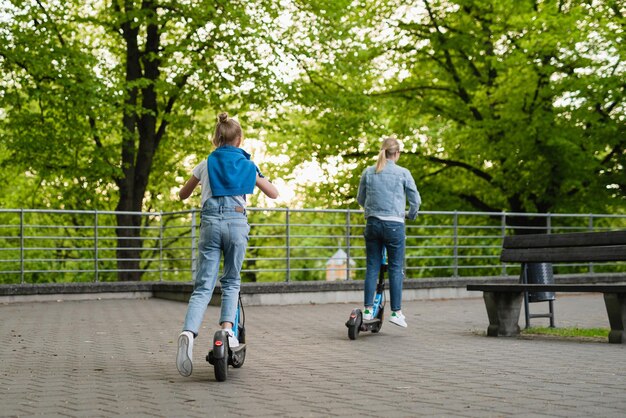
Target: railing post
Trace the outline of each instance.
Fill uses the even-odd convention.
[[[25,278],[24,269],[25,271],[24,264],[24,212],[23,207],[20,211],[20,284],[24,284]]]
[[[193,281],[195,279],[196,263],[197,265],[196,254],[196,211],[192,209],[191,215],[192,213],[191,224],[191,280]]]
[[[458,215],[457,211],[454,211],[453,226],[454,226],[453,235],[453,277],[458,277]]]
[[[552,220],[551,214],[549,211],[547,214],[547,229],[546,233],[549,234],[551,234],[552,230],[551,222]]]
[[[290,282],[290,211],[288,207],[286,210],[285,226],[286,230],[286,282]]]
[[[163,213],[161,210],[159,213],[159,281],[163,282]]]
[[[98,213],[96,209],[94,212],[94,266],[95,278],[95,282],[99,282],[99,262],[98,231]]]
[[[350,231],[351,227],[350,218],[350,209],[347,209],[346,216],[346,245],[347,249],[346,250],[347,254],[346,261],[346,280],[350,280],[351,278],[350,274],[351,248]]]
[[[502,244],[506,235],[506,212],[503,211],[501,217],[501,233],[502,241],[500,247],[502,247]],[[501,263],[501,272],[503,276],[506,276],[507,272],[506,267],[506,263],[502,262]]]
[[[591,233],[593,230],[594,225],[593,224],[593,214],[589,214],[589,217],[588,228]],[[593,262],[590,262],[588,266],[589,272],[589,273],[593,274],[594,272],[594,266]]]

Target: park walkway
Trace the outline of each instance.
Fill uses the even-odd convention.
[[[300,417],[352,416],[365,417],[466,416],[584,416],[623,417],[626,413],[626,346],[597,342],[579,342],[548,339],[512,339],[483,337],[488,321],[481,297],[473,299],[405,302],[404,309],[410,328],[403,330],[386,322],[379,335],[363,334],[355,341],[349,341],[344,323],[353,305],[341,304],[273,306],[251,306],[246,309],[249,351],[243,368],[230,370],[228,382],[216,383],[211,366],[203,360],[217,321],[218,308],[209,307],[204,332],[197,338],[194,374],[189,378],[180,377],[175,366],[176,339],[186,308],[186,303],[154,299],[76,301],[0,304],[0,416],[57,416],[272,417],[277,416]],[[557,325],[608,326],[602,295],[558,295],[556,305]]]

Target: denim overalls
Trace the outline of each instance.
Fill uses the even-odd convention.
[[[222,296],[221,313],[219,323],[228,322],[234,323],[240,287],[240,273],[247,246],[250,227],[248,223],[245,209],[232,197],[213,197],[206,200],[202,206],[198,262],[193,292],[190,298],[183,329],[190,331],[197,335],[205,312],[212,296],[218,275],[221,253],[224,258],[223,274],[220,278]]]

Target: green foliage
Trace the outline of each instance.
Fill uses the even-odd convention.
[[[171,190],[189,176],[189,168],[181,162],[192,155],[203,158],[212,150],[208,138],[218,110],[227,110],[232,116],[240,113],[242,122],[279,94],[278,57],[274,50],[278,23],[277,2],[210,2],[162,1],[65,2],[39,1],[35,3],[0,3],[0,31],[4,41],[0,46],[0,123],[0,159],[2,175],[16,177],[26,172],[27,178],[10,181],[14,192],[0,194],[0,205],[7,207],[46,207],[53,208],[115,210],[127,213],[181,207]],[[121,213],[117,218],[118,258],[129,260],[118,265],[120,269],[138,271],[139,255],[132,242],[140,236],[140,219]],[[119,275],[121,280],[139,280],[139,274]]]
[[[309,206],[356,207],[354,196],[361,169],[373,162],[381,136],[394,134],[405,140],[403,163],[412,171],[425,198],[424,209],[466,209],[522,211],[611,211],[624,199],[624,155],[623,16],[623,8],[610,1],[593,3],[493,1],[417,1],[412,3],[372,1],[362,2],[211,2],[125,3],[50,2],[2,4],[3,19],[0,29],[5,41],[0,49],[2,76],[0,147],[1,175],[21,186],[1,196],[3,206],[115,209],[128,176],[147,175],[127,170],[147,163],[149,179],[141,196],[133,196],[143,210],[180,208],[169,190],[189,174],[181,163],[188,155],[206,156],[214,113],[222,109],[238,115],[253,133],[263,131],[269,154],[290,156],[287,162],[274,167],[281,176],[296,179],[299,168],[314,161],[330,179],[300,188]],[[164,131],[151,142],[143,142],[139,125],[125,125],[129,119],[155,118],[154,128]],[[160,49],[151,50],[147,33],[156,28]],[[121,150],[128,134],[134,143],[126,156]],[[154,154],[141,154],[143,143],[154,148]],[[152,94],[156,97],[155,108],[146,105]],[[128,67],[135,61],[139,66],[135,75]],[[14,179],[26,171],[29,179]],[[148,73],[156,61],[157,74]],[[295,63],[298,72],[286,68]]]
[[[331,40],[313,60],[301,62],[305,77],[294,84],[301,112],[286,111],[275,150],[292,156],[284,169],[285,174],[313,159],[323,166],[327,161],[341,170],[329,184],[308,189],[309,200],[332,206],[339,204],[353,205],[358,177],[363,167],[372,163],[382,136],[395,134],[404,140],[405,152],[399,163],[411,170],[424,197],[423,209],[539,212],[611,211],[624,204],[624,122],[623,9],[611,1],[594,3],[542,2],[480,1],[365,2],[369,7],[348,9],[332,23],[318,29]]]
[[[204,157],[212,150],[208,139],[217,112],[224,109],[246,121],[245,112],[264,107],[266,102],[278,93],[275,71],[278,61],[272,50],[271,32],[276,27],[277,7],[270,2],[199,2],[71,2],[2,3],[0,29],[4,41],[0,47],[0,84],[3,92],[0,96],[0,158],[2,175],[14,176],[27,172],[29,177],[17,195],[2,194],[0,202],[9,207],[44,207],[78,209],[115,209],[126,191],[139,206],[127,206],[127,210],[167,209],[173,199],[169,189],[180,181],[183,159],[194,154]],[[63,195],[63,202],[56,201],[58,193]]]
[[[209,139],[217,112],[223,110],[239,117],[247,137],[265,144],[267,156],[282,157],[278,163],[262,163],[268,175],[298,182],[296,206],[358,209],[355,197],[361,170],[375,162],[382,136],[395,135],[405,142],[400,164],[412,171],[423,199],[422,210],[474,210],[500,212],[591,212],[622,213],[626,194],[626,171],[624,6],[612,0],[590,2],[493,0],[345,1],[83,1],[0,2],[0,207],[143,211],[179,211],[198,204],[198,197],[183,205],[175,194],[194,166],[211,151]],[[293,280],[309,280],[337,245],[294,228],[294,247],[317,246],[318,255],[294,248]],[[409,267],[417,278],[432,275],[436,248],[450,245],[450,238],[429,238],[429,230],[420,227],[421,217],[411,228]],[[144,237],[139,266],[148,273],[153,263],[151,242],[157,231],[131,217],[110,218],[111,225],[130,226],[131,236],[110,236],[108,259],[117,259],[116,244],[131,252],[133,239]],[[277,280],[285,276],[285,268],[254,254],[268,251],[252,247],[248,263],[260,271],[245,278],[251,281]],[[450,275],[465,262],[474,266],[483,254],[463,237],[460,254],[436,254],[450,263]],[[250,238],[272,242],[275,251],[285,247],[285,232],[272,215],[262,236]],[[346,233],[304,215],[295,224],[311,224],[342,237]],[[545,227],[541,219],[530,216],[511,221],[518,228]],[[173,235],[191,218],[184,217],[168,220]],[[67,235],[79,237],[86,233],[69,220]],[[171,258],[185,258],[172,237]],[[496,243],[487,221],[480,234]],[[50,247],[64,246],[62,238],[51,238]],[[69,253],[59,256],[68,262],[81,256]],[[300,181],[305,172],[315,172],[311,181]],[[356,253],[357,268],[363,268],[362,253]],[[358,226],[350,233],[359,237]]]

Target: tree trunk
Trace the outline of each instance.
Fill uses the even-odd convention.
[[[130,87],[126,91],[123,114],[122,175],[116,179],[120,195],[116,211],[121,212],[117,216],[117,254],[118,281],[140,281],[143,274],[141,268],[141,217],[127,212],[141,212],[143,208],[143,201],[148,184],[154,156],[166,125],[164,121],[157,134],[156,124],[159,113],[155,84],[160,75],[158,54],[160,38],[158,27],[155,23],[156,10],[154,4],[147,0],[142,3],[146,23],[145,42],[139,42],[140,26],[131,19],[123,21],[121,25],[122,34],[126,44],[126,82]],[[145,87],[137,88],[134,82],[142,78],[149,81]],[[143,43],[146,49],[142,52],[138,46]],[[141,114],[135,110],[141,103]],[[126,10],[126,16],[131,16],[130,10]]]
[[[547,216],[538,216],[526,215],[514,216],[507,216],[506,221],[507,226],[512,227],[516,235],[539,234],[544,234],[548,233],[548,220]],[[520,198],[516,194],[509,199],[510,207],[513,212],[521,213],[525,212],[525,209]]]

